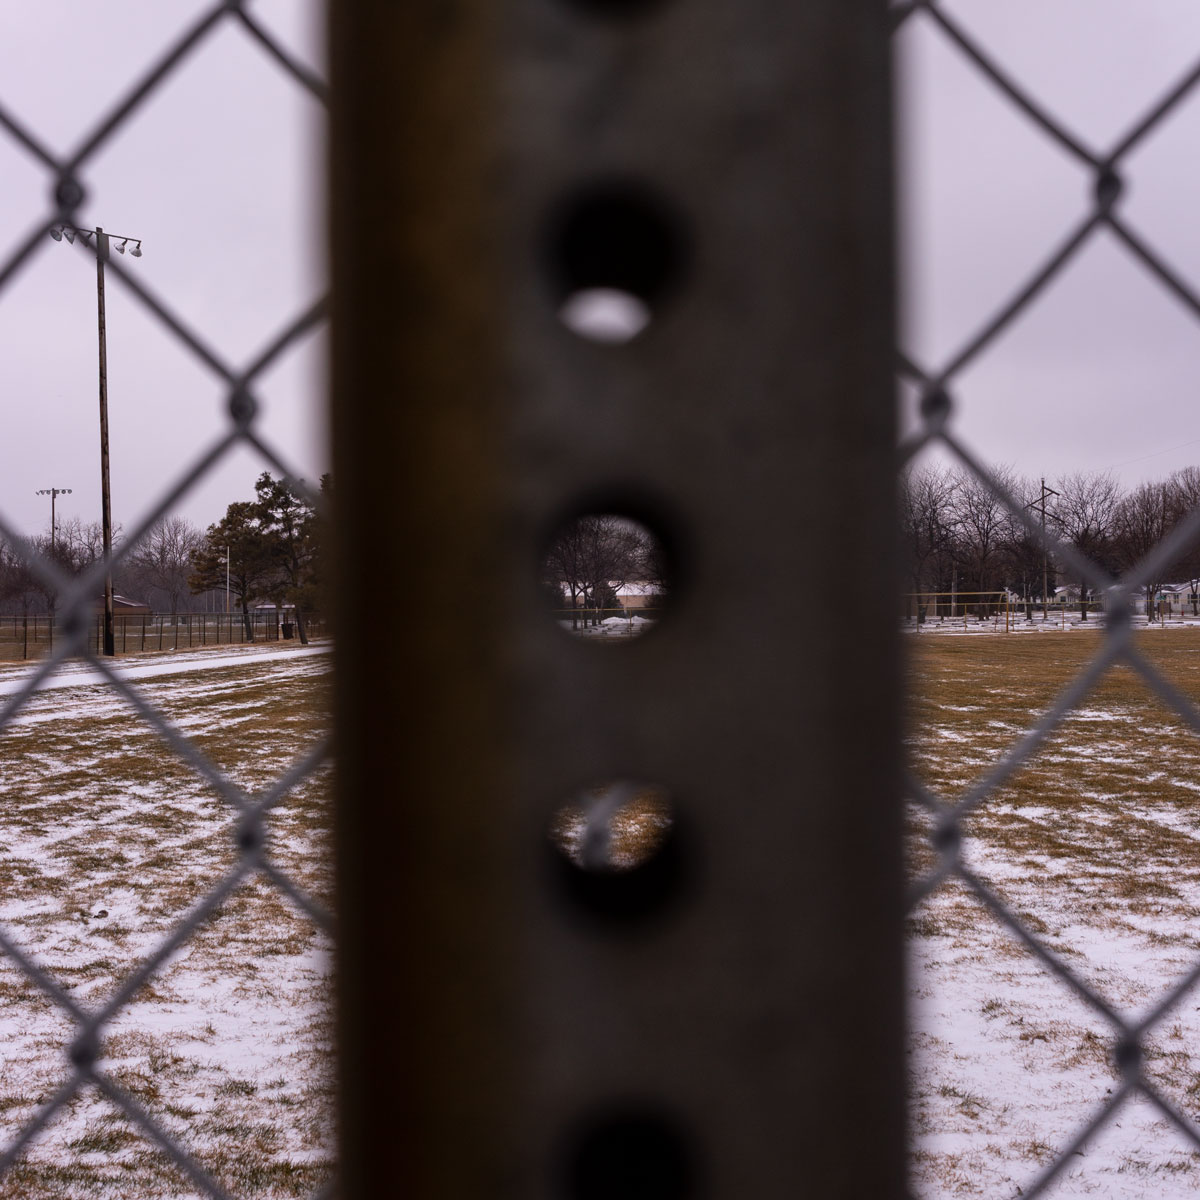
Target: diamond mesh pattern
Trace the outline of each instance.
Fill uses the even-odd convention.
[[[155,295],[115,256],[106,266],[158,321],[228,390],[228,427],[187,467],[107,561],[97,562],[78,579],[66,579],[52,562],[40,557],[0,516],[0,533],[21,551],[32,571],[58,591],[63,633],[54,650],[0,708],[0,735],[26,705],[39,687],[69,657],[85,659],[176,755],[204,779],[236,816],[237,861],[97,1010],[80,1004],[2,927],[0,949],[54,1006],[74,1022],[74,1038],[65,1049],[68,1066],[60,1088],[0,1154],[0,1178],[59,1111],[88,1084],[98,1089],[158,1148],[164,1152],[203,1195],[226,1200],[229,1193],[102,1068],[101,1035],[136,994],[250,876],[261,874],[327,934],[332,934],[331,915],[268,857],[265,837],[273,811],[294,787],[315,775],[329,759],[326,741],[315,745],[260,794],[248,795],[187,736],[87,644],[92,598],[100,592],[106,571],[134,551],[145,533],[238,446],[250,447],[267,467],[300,486],[297,476],[258,428],[255,386],[262,373],[326,318],[322,299],[278,329],[245,365],[226,361],[198,329],[173,311],[169,298]],[[240,0],[212,3],[96,123],[67,157],[56,156],[0,100],[0,136],[10,136],[47,175],[55,203],[0,269],[0,289],[4,289],[58,223],[74,224],[85,197],[89,166],[118,130],[149,104],[181,64],[220,29],[235,26],[281,74],[325,104],[327,86],[294,58]],[[333,1196],[336,1184],[330,1179],[316,1195]],[[95,253],[79,238],[75,248],[85,254]]]
[[[245,365],[227,362],[195,327],[116,259],[108,264],[124,286],[228,391],[229,426],[193,461],[111,556],[74,581],[32,552],[0,516],[0,534],[24,548],[32,570],[60,592],[65,635],[19,690],[0,707],[0,733],[25,706],[41,683],[72,655],[88,660],[182,760],[200,773],[238,817],[238,861],[98,1010],[83,1007],[0,927],[0,949],[75,1026],[62,1086],[0,1155],[0,1174],[9,1167],[61,1108],[86,1085],[94,1085],[176,1163],[203,1195],[225,1199],[227,1193],[141,1106],[105,1073],[99,1053],[103,1028],[247,877],[259,871],[328,933],[331,916],[268,858],[263,834],[275,805],[327,761],[328,747],[318,743],[260,795],[248,796],[178,728],[87,646],[89,606],[108,569],[133,551],[147,531],[238,446],[251,447],[269,468],[294,480],[296,475],[258,429],[255,385],[262,373],[326,317],[323,300],[293,317]],[[939,866],[912,887],[914,906],[949,877],[957,878],[1069,989],[1105,1018],[1112,1029],[1112,1052],[1123,1082],[1023,1194],[1029,1198],[1044,1192],[1084,1142],[1110,1121],[1131,1095],[1142,1094],[1200,1150],[1200,1129],[1155,1089],[1142,1072],[1142,1040],[1200,980],[1200,961],[1142,1016],[1120,1013],[1031,932],[998,896],[968,868],[961,856],[961,823],[1036,753],[1102,674],[1116,663],[1125,663],[1199,735],[1200,711],[1135,649],[1129,617],[1135,592],[1200,535],[1200,512],[1194,512],[1139,565],[1117,580],[1051,534],[1047,539],[1056,556],[1108,597],[1104,641],[1093,660],[999,761],[952,805],[911,776],[908,796],[934,816],[933,846]],[[1120,214],[1123,162],[1200,84],[1200,63],[1171,85],[1106,153],[1094,153],[1057,121],[933,0],[911,0],[893,7],[894,28],[909,20],[930,21],[1039,132],[1094,173],[1093,201],[1043,265],[944,363],[922,365],[901,351],[899,373],[920,388],[922,428],[901,447],[901,463],[938,444],[991,489],[1036,540],[1043,531],[951,429],[954,387],[965,370],[989,350],[1001,332],[1032,305],[1100,230],[1109,231],[1184,308],[1200,318],[1200,297]],[[0,126],[52,183],[55,203],[0,268],[0,289],[10,282],[57,223],[74,224],[85,197],[89,164],[120,128],[154,98],[166,79],[218,29],[235,25],[281,73],[324,103],[325,84],[292,58],[240,0],[221,0],[207,8],[65,158],[54,154],[0,101]],[[318,1195],[333,1195],[332,1180]]]
[[[995,765],[973,783],[955,804],[935,794],[913,773],[907,780],[908,798],[932,815],[931,844],[938,866],[910,889],[910,910],[948,879],[958,879],[1061,983],[1106,1020],[1112,1030],[1111,1053],[1121,1080],[1072,1139],[1021,1193],[1030,1200],[1047,1190],[1086,1142],[1112,1120],[1131,1097],[1142,1095],[1199,1150],[1200,1128],[1156,1088],[1143,1071],[1144,1040],[1200,981],[1199,961],[1145,1012],[1136,1016],[1120,1012],[1049,947],[962,860],[963,819],[983,805],[1045,744],[1105,672],[1118,663],[1131,667],[1149,687],[1194,732],[1200,734],[1200,710],[1151,664],[1133,645],[1131,619],[1135,594],[1145,583],[1162,577],[1162,567],[1200,539],[1200,510],[1192,511],[1148,556],[1117,580],[1076,550],[1043,529],[951,429],[954,387],[968,367],[987,354],[1001,333],[1032,306],[1102,229],[1112,233],[1160,285],[1192,314],[1200,317],[1200,297],[1141,237],[1119,211],[1125,160],[1200,86],[1200,61],[1167,89],[1104,154],[1093,152],[1041,106],[1035,96],[997,65],[982,46],[934,0],[915,0],[893,6],[893,30],[911,20],[929,21],[1036,130],[1093,172],[1093,200],[1047,260],[943,364],[920,364],[902,351],[898,354],[898,374],[920,389],[920,428],[901,446],[901,466],[929,446],[940,446],[986,486],[1040,546],[1044,535],[1052,554],[1106,598],[1103,644],[1089,663]]]

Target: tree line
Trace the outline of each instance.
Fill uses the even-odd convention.
[[[307,642],[305,616],[318,608],[324,561],[321,517],[304,490],[264,472],[256,481],[254,499],[230,504],[223,519],[203,530],[177,515],[161,518],[113,569],[114,591],[177,619],[180,612],[195,611],[198,596],[224,604],[228,572],[228,594],[241,616],[248,640],[254,640],[250,606],[265,601],[292,608],[301,642]],[[102,558],[101,524],[68,517],[28,542],[37,553],[54,562],[67,577],[79,577]],[[59,598],[55,588],[36,574],[16,547],[0,539],[0,607],[22,616],[55,612]],[[329,493],[329,476],[320,482],[321,493]],[[122,530],[114,530],[114,548],[121,543]]]
[[[900,513],[902,553],[909,591],[916,594],[1008,591],[1026,601],[1028,607],[1052,601],[1059,583],[1077,588],[1085,620],[1090,596],[1089,580],[1074,577],[1070,567],[1043,553],[1042,544],[981,481],[965,469],[925,464],[905,471],[900,479]],[[1047,485],[1002,467],[994,478],[1038,526],[1044,518],[1047,533],[1074,547],[1114,577],[1140,562],[1200,501],[1200,467],[1186,467],[1161,480],[1124,489],[1110,472],[1081,472],[1060,476]],[[1200,546],[1192,546],[1164,566],[1144,587],[1146,614],[1153,615],[1156,593],[1167,583],[1189,583],[1193,612],[1200,616]],[[1047,574],[1047,595],[1043,595],[1043,569]],[[921,618],[927,605],[919,602]]]

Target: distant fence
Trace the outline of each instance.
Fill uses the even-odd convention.
[[[249,613],[251,636],[247,636],[246,625],[241,613],[179,613],[174,618],[169,614],[113,614],[116,654],[124,654],[243,643],[289,640],[300,635],[296,623],[285,614],[259,611]],[[38,658],[48,653],[61,636],[57,617],[42,615],[0,615],[0,660],[17,660]],[[97,654],[103,650],[103,615],[95,614],[89,645]],[[326,633],[324,617],[305,615],[305,632],[310,636],[322,636]]]
[[[1063,628],[1105,617],[1106,605],[1104,599],[1094,597],[1084,601],[1073,595],[1058,595],[1045,604],[1039,599],[1016,597],[1000,591],[996,592],[916,592],[904,594],[901,614],[906,624],[942,626],[947,623],[969,627],[971,622],[989,624],[996,628],[1007,630],[1019,624],[1046,622]],[[1138,598],[1129,617],[1130,621],[1144,617],[1147,623],[1192,622],[1200,619],[1200,600],[1189,593],[1167,593],[1157,593],[1153,599]]]

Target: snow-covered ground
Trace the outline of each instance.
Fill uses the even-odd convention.
[[[94,671],[73,664],[56,673],[12,718],[0,740],[0,927],[86,1010],[100,1007],[237,861],[235,813],[202,777],[179,760]],[[329,1026],[330,945],[311,919],[260,874],[242,883],[105,1028],[100,1070],[124,1089],[208,1171],[239,1196],[307,1196],[327,1173],[332,1147],[329,1108],[332,1044]],[[326,730],[328,647],[270,646],[146,655],[119,661],[118,669],[246,793],[254,796],[317,742]],[[86,1088],[58,1113],[0,1185],[0,1197],[180,1197],[198,1193],[95,1088]],[[5,957],[0,959],[0,1146],[7,1145],[69,1075],[65,1052],[75,1024]],[[290,792],[270,817],[268,856],[302,888],[327,904],[331,888],[325,768]],[[10,697],[33,667],[0,670],[0,696]]]
[[[964,859],[1063,963],[1125,1015],[1144,1013],[1200,958],[1200,742],[1126,671],[1114,670],[1033,759],[968,821]],[[235,861],[233,816],[205,781],[172,757],[90,668],[64,667],[22,708],[0,740],[0,924],[85,1006],[99,1005]],[[329,1160],[329,945],[303,914],[260,878],[239,888],[107,1029],[101,1070],[108,1072],[238,1196],[304,1195],[320,1181]],[[1019,1196],[1119,1088],[1110,1022],[1043,965],[956,880],[921,902],[910,921],[913,1191],[920,1200],[963,1195]],[[328,647],[270,646],[169,653],[119,660],[120,669],[249,794],[262,788],[324,732]],[[999,757],[1100,644],[1095,626],[1055,638],[917,638],[910,732],[913,766],[937,794],[953,799]],[[163,1197],[195,1194],[106,1101],[91,1091],[67,1105],[0,1188],[0,1196]],[[1144,1097],[1132,1097],[1068,1164],[1053,1195],[1182,1198],[1200,1191],[1200,1154]],[[6,962],[0,968],[0,1142],[14,1135],[64,1079],[72,1023]],[[1145,1077],[1188,1120],[1200,1119],[1200,991],[1186,993],[1146,1039]],[[329,897],[323,775],[296,789],[272,819],[270,854],[308,892]],[[1140,644],[1187,693],[1200,697],[1200,630],[1167,626],[1139,633]],[[912,869],[917,875],[931,865],[921,834],[928,821],[914,811]],[[11,697],[33,667],[0,668],[0,698]],[[578,813],[565,813],[559,835],[569,853],[582,828]]]
[[[329,642],[306,646],[277,642],[239,647],[226,646],[219,649],[197,649],[182,651],[166,651],[112,659],[116,673],[125,679],[139,680],[202,670],[216,670],[282,660],[329,654],[332,648]],[[39,684],[38,690],[79,687],[107,683],[105,676],[94,667],[76,660],[68,660],[58,666],[53,674]],[[11,695],[18,691],[25,680],[37,671],[39,665],[35,662],[12,666],[0,665],[0,696]]]
[[[625,616],[613,616],[606,618],[595,624],[583,621],[576,625],[570,619],[559,619],[559,626],[574,636],[585,638],[617,638],[637,636],[653,628],[656,620],[637,615]]]
[[[1200,959],[1200,742],[1124,668],[1113,671],[1038,754],[968,820],[963,859],[1058,959],[1123,1015],[1133,1018],[1150,1010]],[[910,1048],[914,1194],[924,1200],[959,1195],[1018,1197],[1120,1088],[1113,1024],[1031,954],[958,880],[951,880],[918,905],[910,922]],[[952,799],[992,764],[1099,643],[1073,634],[1055,639],[928,640],[915,663],[910,738],[914,770],[939,794]],[[1057,1196],[1188,1198],[1200,1191],[1200,1153],[1148,1100],[1135,1094],[1070,1160],[1051,1192]],[[1188,1121],[1200,1120],[1200,990],[1185,993],[1145,1040],[1144,1077]],[[1200,630],[1139,633],[1139,644],[1192,697],[1200,695]],[[922,836],[929,820],[913,810],[912,870],[918,876],[933,864]]]

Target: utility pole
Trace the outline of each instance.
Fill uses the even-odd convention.
[[[51,547],[51,557],[55,558],[56,540],[56,496],[62,494],[72,494],[72,489],[49,488],[51,489],[38,489],[36,494],[41,495],[50,495],[52,508]]]
[[[51,230],[51,237],[57,241],[65,239],[72,244],[78,235],[90,246],[94,237],[97,271],[97,301],[99,357],[99,409],[100,425],[103,553],[105,561],[103,653],[107,656],[115,656],[113,604],[113,590],[111,570],[112,534],[107,391],[107,367],[104,265],[109,256],[110,236],[119,236],[118,252],[123,253],[128,242],[135,243],[129,252],[132,257],[141,257],[141,239],[107,234],[98,226],[93,230],[63,225]]]
[[[108,238],[98,226],[96,231],[97,296],[99,356],[99,401],[103,552],[106,565],[104,588],[104,626],[103,651],[106,656],[115,656],[115,650],[112,577],[110,568],[112,537],[107,384],[106,321],[105,307],[104,264],[108,255]]]
[[[1024,507],[1034,509],[1040,512],[1043,555],[1043,623],[1048,619],[1048,550],[1046,540],[1046,501],[1049,496],[1060,496],[1058,492],[1046,485],[1044,477],[1040,481],[1040,494],[1038,500],[1032,501]]]
[[[230,596],[230,548],[227,544],[226,549],[226,599],[225,612],[228,617],[230,610],[229,594]]]

